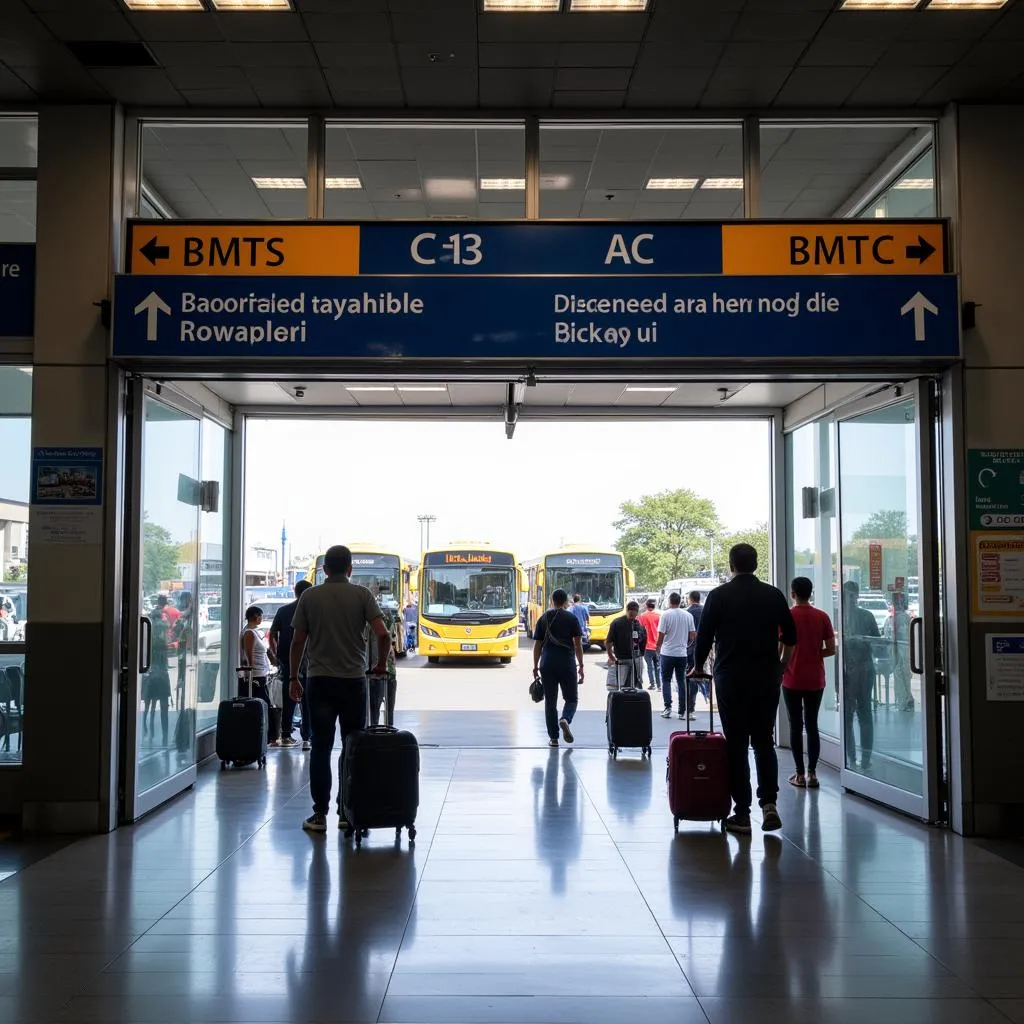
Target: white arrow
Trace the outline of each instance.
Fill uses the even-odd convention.
[[[925,317],[926,312],[937,315],[939,311],[937,307],[926,298],[921,292],[917,293],[901,307],[901,317],[912,311],[914,315],[914,321],[915,341],[922,342],[926,340]]]
[[[134,312],[137,315],[143,312],[147,312],[147,341],[152,342],[157,341],[158,327],[158,316],[160,312],[170,315],[172,309],[154,292],[152,292],[135,307]]]

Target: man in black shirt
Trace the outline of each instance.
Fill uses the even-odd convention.
[[[280,746],[294,746],[296,742],[293,737],[295,702],[290,693],[288,682],[292,676],[290,669],[290,651],[293,635],[293,621],[299,598],[304,591],[313,587],[308,580],[303,579],[296,582],[294,589],[296,600],[281,607],[276,613],[269,632],[270,653],[278,659],[279,676],[282,680],[282,720]],[[304,751],[310,749],[310,718],[304,690],[301,704],[302,714],[300,734]],[[301,666],[297,674],[305,676]]]
[[[646,647],[647,637],[646,629],[638,619],[639,603],[631,600],[627,605],[626,614],[616,619],[610,624],[606,644],[610,665],[614,668],[617,684],[642,688],[643,684],[644,652]]]
[[[777,589],[758,580],[754,575],[757,565],[757,552],[750,544],[737,544],[729,552],[732,580],[710,592],[705,602],[696,641],[694,672],[701,672],[714,643],[716,654],[714,673],[719,711],[728,748],[730,785],[735,811],[725,824],[731,832],[750,833],[750,809],[752,800],[748,748],[753,746],[758,783],[757,795],[762,811],[764,832],[782,828],[776,805],[778,790],[778,766],[773,733],[780,695],[781,677],[796,644],[796,627],[785,596]]]

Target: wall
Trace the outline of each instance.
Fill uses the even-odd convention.
[[[1024,389],[1024,310],[1021,306],[1020,242],[1024,234],[1024,194],[1020,186],[1024,154],[1024,107],[997,106],[983,107],[964,106],[957,113],[959,152],[959,247],[963,300],[979,303],[976,329],[965,331],[963,387],[965,447],[1024,447],[1024,421],[1019,399]],[[1020,744],[1024,729],[1024,703],[989,703],[986,698],[984,634],[1004,631],[1024,633],[1024,620],[1013,623],[972,623],[969,630],[970,685],[967,708],[970,761],[967,774],[969,784],[964,796],[964,831],[980,834],[1024,833],[1024,795],[1020,775]],[[968,496],[962,491],[955,497],[964,505]]]

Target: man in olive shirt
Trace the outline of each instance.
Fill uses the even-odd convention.
[[[379,606],[367,588],[351,584],[352,556],[347,546],[331,546],[324,558],[325,584],[302,593],[295,611],[289,663],[292,668],[290,691],[293,700],[301,700],[303,689],[296,673],[305,652],[308,660],[308,701],[312,732],[312,750],[310,758],[310,783],[314,813],[302,823],[308,831],[325,832],[332,785],[331,759],[336,723],[340,722],[343,748],[347,735],[365,727],[367,694],[365,632],[368,625],[377,636],[377,657],[373,675],[386,675],[391,639]],[[347,822],[340,820],[339,828],[347,828]]]

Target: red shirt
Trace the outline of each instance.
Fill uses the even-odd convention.
[[[656,650],[660,618],[659,612],[652,610],[639,615],[637,620],[644,626],[647,636],[646,650]]]
[[[825,677],[823,647],[825,642],[835,636],[830,618],[825,612],[810,605],[795,605],[791,610],[796,627],[797,641],[793,654],[783,678],[783,685],[790,689],[812,691],[825,689]]]

